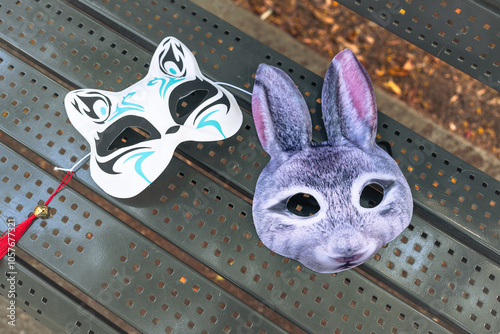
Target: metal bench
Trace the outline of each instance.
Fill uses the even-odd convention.
[[[381,113],[377,140],[390,143],[394,156],[412,188],[415,204],[414,220],[399,238],[378,251],[374,258],[355,269],[331,275],[317,274],[266,249],[256,235],[251,218],[251,200],[258,175],[269,159],[255,135],[248,95],[233,91],[244,113],[244,124],[235,136],[219,143],[182,143],[165,172],[135,200],[120,200],[106,195],[93,183],[86,165],[78,171],[69,188],[57,195],[51,207],[53,218],[36,220],[16,248],[15,274],[6,257],[1,262],[0,294],[9,299],[10,277],[15,277],[16,305],[56,332],[86,333],[129,332],[158,333],[273,333],[286,332],[339,333],[498,333],[500,329],[500,246],[500,183]],[[85,87],[120,90],[141,78],[147,72],[148,62],[158,42],[167,35],[176,36],[193,51],[205,75],[252,91],[253,75],[260,62],[282,67],[297,83],[312,111],[314,140],[322,140],[320,93],[323,79],[188,1],[57,0],[35,1],[0,2],[0,189],[0,220],[24,220],[40,200],[45,200],[55,189],[64,174],[52,171],[53,166],[70,166],[88,152],[87,143],[68,122],[62,101],[69,90]],[[430,0],[417,2],[339,1],[500,91],[498,1],[458,1],[454,4]],[[469,33],[456,42],[450,32],[445,39],[433,38],[440,26],[455,32],[460,20],[469,20]],[[474,37],[474,28],[487,30],[478,43],[489,49],[487,58],[480,47],[465,51],[466,40]],[[454,28],[444,26],[456,7],[469,14],[454,17]],[[411,21],[414,12],[433,20],[431,30],[424,19]]]

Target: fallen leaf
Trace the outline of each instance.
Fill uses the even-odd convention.
[[[392,79],[387,82],[383,84],[383,86],[389,89],[397,95],[400,96],[402,92],[400,87],[399,87]]]
[[[497,137],[496,136],[495,131],[492,129],[487,129],[484,131],[488,134],[493,138]]]
[[[408,59],[402,67],[403,70],[408,71],[412,71],[414,69],[414,65],[410,59]]]
[[[386,72],[385,69],[381,68],[383,69],[377,69],[375,70],[375,74],[378,76],[384,76]]]
[[[342,37],[339,37],[338,40],[343,46],[350,49],[354,54],[358,54],[360,53],[359,46],[353,43],[348,42],[347,40]]]
[[[355,42],[358,35],[359,35],[359,31],[356,30],[354,31],[347,36],[349,41],[351,42]]]
[[[451,131],[455,131],[457,130],[457,126],[452,122],[450,122],[449,125],[449,127]]]
[[[335,22],[333,18],[329,16],[327,16],[327,14],[321,11],[314,8],[312,10],[315,17],[323,23],[329,25],[333,24]]]
[[[500,105],[500,98],[494,98],[490,100],[486,103],[489,105]]]
[[[478,91],[477,91],[476,95],[477,93],[477,96],[481,96],[485,94],[486,93],[488,89],[486,88],[484,88],[482,89]]]
[[[330,29],[330,34],[334,34],[342,27],[338,24],[333,24]]]
[[[388,70],[388,74],[392,76],[401,77],[408,76],[409,74],[409,72],[402,69],[403,68],[396,67],[398,68],[389,68]]]
[[[267,20],[271,15],[272,15],[273,11],[272,9],[269,9],[267,10],[260,15],[260,19],[263,21]]]

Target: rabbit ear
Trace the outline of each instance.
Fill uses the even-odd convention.
[[[256,75],[252,98],[252,111],[257,132],[260,141],[264,148],[272,157],[276,157],[284,153],[291,153],[302,149],[310,144],[312,135],[312,126],[308,108],[303,97],[291,79],[281,70],[265,64],[261,64],[257,70]]]
[[[369,77],[366,71],[351,50],[346,49],[335,56],[326,74],[323,87],[322,96],[322,102],[323,118],[328,137],[329,143],[334,144],[339,141],[343,137],[355,144],[362,147],[373,144],[376,136],[377,118],[377,112],[375,98],[372,85]]]

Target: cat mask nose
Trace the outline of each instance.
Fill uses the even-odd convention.
[[[174,37],[167,37],[160,43],[153,56],[147,75],[139,81],[120,92],[113,92],[90,89],[74,90],[65,96],[65,107],[70,121],[88,142],[91,150],[90,163],[90,171],[93,179],[106,193],[118,198],[130,198],[140,193],[160,175],[170,162],[176,147],[181,143],[187,141],[205,142],[223,140],[235,134],[242,125],[242,113],[234,97],[226,90],[207,78],[202,74],[192,53],[186,46]]]

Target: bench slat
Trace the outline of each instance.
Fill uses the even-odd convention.
[[[446,1],[422,0],[417,2],[405,1],[380,2],[376,0],[339,0],[338,2],[408,41],[494,89],[500,92],[500,51],[497,44],[500,30],[500,3],[496,0],[490,5],[485,1],[464,0]]]
[[[0,278],[0,292],[5,299],[12,300],[8,297],[11,292],[11,281],[7,281],[7,276],[12,277],[15,282],[15,287],[12,291],[16,292],[15,305],[39,321],[45,326],[56,333],[65,332],[76,332],[92,334],[103,333],[119,333],[120,331],[101,320],[96,314],[84,308],[73,300],[69,298],[49,284],[41,277],[36,275],[19,262],[9,262],[6,255],[0,263]],[[15,313],[16,319],[15,324],[20,324],[19,315]],[[9,268],[12,263],[15,269]],[[4,311],[4,314],[9,314],[9,311]]]

